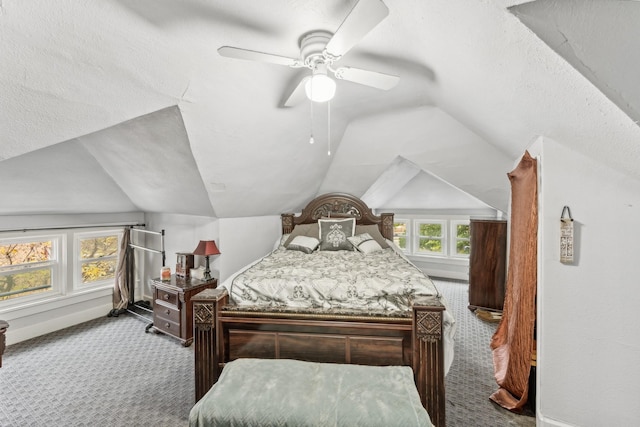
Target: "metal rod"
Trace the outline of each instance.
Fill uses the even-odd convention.
[[[56,227],[44,227],[13,229],[0,229],[0,232],[24,232],[31,231],[54,230],[79,229],[87,228],[124,227],[122,226],[135,227],[144,227],[145,223],[141,224],[117,223],[119,224],[111,224],[89,225],[64,226]],[[140,231],[146,231],[144,230],[137,230]]]
[[[150,318],[134,311],[129,309],[127,309],[126,312],[138,317],[144,320],[148,321],[152,320]]]
[[[157,253],[162,255],[162,266],[164,267],[166,262],[165,247],[164,243],[165,231],[163,228],[160,232],[141,229],[137,229],[131,228],[129,232],[138,232],[150,234],[155,235],[160,235],[160,249],[155,249],[142,246],[131,243],[129,243],[129,246],[136,249],[140,249],[148,252]]]
[[[134,231],[138,232],[150,234],[156,235],[160,235],[163,236],[164,234],[164,230],[163,230],[159,232],[153,231],[141,229],[137,229]]]
[[[164,251],[155,249],[148,248],[146,247],[133,244],[130,243],[129,246],[134,248],[139,249],[146,251],[155,253],[162,254],[164,253]]]

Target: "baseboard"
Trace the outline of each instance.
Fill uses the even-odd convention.
[[[536,425],[539,427],[579,427],[576,425],[570,424],[549,418],[544,416],[538,412],[536,415]]]
[[[426,273],[429,277],[436,278],[450,279],[463,281],[468,282],[468,272],[457,272],[449,270],[441,270],[429,268],[427,269],[422,269],[422,271]]]
[[[92,307],[81,311],[77,311],[64,316],[56,317],[44,321],[19,328],[13,328],[11,324],[6,333],[6,344],[9,345],[13,344],[73,326],[102,316],[106,316],[112,308],[112,303],[108,303]]]

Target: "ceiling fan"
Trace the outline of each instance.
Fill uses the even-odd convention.
[[[325,102],[334,97],[336,84],[334,80],[329,76],[329,71],[336,78],[384,90],[390,90],[400,81],[398,76],[346,66],[334,67],[335,63],[388,15],[389,11],[386,5],[380,0],[359,0],[338,28],[334,34],[324,31],[312,31],[302,36],[300,40],[300,58],[293,58],[234,47],[224,46],[218,49],[219,54],[226,57],[272,63],[297,68],[308,68],[312,71],[311,75],[304,77],[286,99],[284,106],[289,107],[298,103],[301,99],[304,92],[310,100],[317,102]]]

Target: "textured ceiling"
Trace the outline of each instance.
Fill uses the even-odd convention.
[[[377,187],[377,200],[391,200],[393,195],[421,191],[415,181],[393,176],[398,155],[420,168],[420,176],[434,176],[489,206],[505,211],[509,195],[506,173],[531,142],[543,135],[640,179],[640,129],[637,125],[640,97],[635,79],[639,71],[638,25],[640,1],[569,1],[385,0],[390,15],[340,60],[340,64],[400,75],[400,84],[387,92],[340,80],[332,105],[318,104],[311,113],[308,102],[288,109],[279,106],[305,72],[281,66],[221,57],[216,48],[229,45],[296,58],[300,36],[311,30],[335,31],[357,1],[353,0],[301,1],[110,0],[79,2],[68,0],[1,0],[0,5],[0,175],[3,179],[1,214],[108,212],[134,210],[228,217],[268,215],[297,210],[320,191],[343,191],[360,196]],[[447,200],[421,196],[422,205],[411,209],[446,209]],[[312,126],[316,144],[308,144]]]

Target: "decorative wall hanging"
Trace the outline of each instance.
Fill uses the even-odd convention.
[[[568,206],[564,206],[562,212],[560,220],[560,261],[563,263],[572,263],[574,259],[573,253],[574,251],[574,227],[570,209]],[[569,216],[565,218],[565,212]]]

